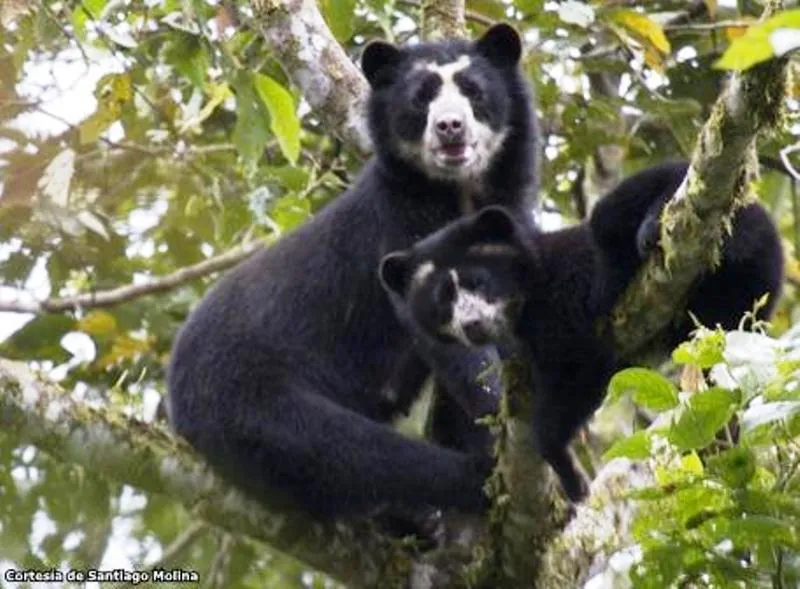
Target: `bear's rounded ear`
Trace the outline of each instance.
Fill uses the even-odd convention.
[[[475,42],[476,51],[494,65],[501,68],[513,67],[517,65],[522,54],[522,41],[516,29],[506,23],[499,23],[489,28],[482,37]]]
[[[504,243],[513,243],[515,235],[515,223],[510,214],[505,208],[498,206],[489,206],[478,212],[473,224],[472,234],[474,240],[483,242]]]
[[[379,80],[379,72],[385,68],[390,68],[395,66],[401,62],[404,58],[404,54],[402,50],[391,44],[381,41],[372,41],[364,48],[361,59],[361,64],[362,70],[369,84],[374,88]]]
[[[387,292],[396,294],[402,297],[406,294],[410,273],[411,255],[407,252],[393,252],[383,257],[380,263],[378,271],[380,280],[384,288]]]

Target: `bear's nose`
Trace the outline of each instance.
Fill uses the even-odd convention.
[[[445,143],[459,143],[463,142],[465,128],[463,115],[454,113],[447,113],[439,117],[435,123],[436,134],[441,141]]]

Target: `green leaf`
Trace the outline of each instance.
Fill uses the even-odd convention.
[[[730,419],[736,409],[739,397],[735,392],[720,388],[712,388],[707,391],[701,392],[692,396],[687,406],[676,423],[670,428],[668,437],[670,441],[681,450],[701,449],[710,444],[714,439],[716,434]]]
[[[72,12],[71,18],[75,33],[79,40],[83,41],[85,37],[86,22],[90,19],[102,20],[102,13],[109,0],[82,0]]]
[[[660,464],[655,467],[655,479],[658,484],[664,486],[685,486],[692,483],[704,475],[704,468],[702,462],[699,457],[695,452],[691,452],[679,458],[678,462],[672,461],[666,464]]]
[[[74,329],[75,322],[70,316],[59,314],[48,314],[35,317],[0,345],[0,355],[11,359],[28,360],[50,360],[59,364],[69,359],[70,355],[60,344],[61,338]]]
[[[733,41],[720,59],[714,64],[714,68],[732,70],[745,70],[757,64],[768,60],[775,56],[780,56],[800,46],[800,9],[795,9],[782,12],[762,23],[749,27],[744,34]]]
[[[352,37],[354,30],[354,25],[356,0],[322,0],[321,5],[324,17],[329,27],[337,40],[341,43],[345,43]]]
[[[309,181],[310,175],[308,169],[300,167],[286,165],[278,167],[274,166],[269,166],[262,168],[266,180],[272,180],[276,181],[282,186],[290,190],[299,191],[305,188]]]
[[[261,100],[254,90],[252,80],[247,74],[238,75],[233,84],[236,93],[237,109],[237,119],[233,134],[233,140],[243,160],[249,165],[254,165],[261,157],[265,145],[269,138],[268,117]]]
[[[690,341],[682,344],[673,352],[672,357],[673,361],[678,364],[686,364],[693,365],[699,368],[709,368],[724,361],[723,354],[726,342],[725,333],[720,330],[703,330],[700,334]]]
[[[655,371],[642,368],[629,368],[615,374],[608,387],[609,401],[613,403],[629,391],[633,391],[633,399],[636,404],[655,411],[663,411],[675,407],[678,403],[677,389],[670,381]]]
[[[772,547],[784,546],[794,550],[799,549],[796,525],[774,517],[751,515],[744,517],[732,519],[723,517],[714,519],[704,524],[714,536],[720,539],[729,538],[737,549],[752,549],[754,545],[761,544]]]
[[[645,459],[650,456],[650,450],[651,446],[650,433],[646,431],[639,431],[630,436],[617,441],[612,446],[603,456],[603,461],[608,461],[614,458],[623,457],[638,460]]]
[[[95,141],[108,127],[120,117],[124,105],[133,99],[133,91],[131,77],[127,74],[108,74],[98,81],[94,94],[98,101],[97,110],[80,124],[80,143],[85,144]]]
[[[299,198],[295,195],[287,195],[277,201],[275,205],[270,212],[270,216],[277,225],[285,232],[294,228],[306,221],[311,215],[311,210],[309,200],[304,198]]]
[[[300,122],[297,116],[293,96],[286,88],[271,78],[257,72],[254,76],[254,84],[259,96],[269,112],[271,120],[270,125],[272,131],[277,138],[282,152],[287,159],[294,165],[298,160],[300,149]]]
[[[719,455],[710,457],[708,461],[708,469],[711,474],[724,481],[727,486],[737,488],[746,486],[752,479],[755,474],[756,468],[756,462],[753,454],[748,448],[736,447],[725,451]]]
[[[230,88],[225,84],[211,84],[206,85],[205,90],[207,97],[207,101],[203,107],[195,113],[190,115],[181,122],[179,129],[181,133],[193,128],[200,130],[203,122],[211,116],[218,107],[232,96]]]
[[[732,506],[733,502],[728,491],[718,486],[714,487],[700,483],[687,488],[678,490],[675,494],[676,503],[674,512],[676,517],[683,526],[694,527],[700,523],[699,518],[708,519],[709,515],[714,515]]]
[[[196,87],[202,88],[206,80],[208,70],[211,64],[207,49],[200,38],[194,35],[180,32],[174,35],[174,40],[168,44],[164,54],[164,60],[173,66],[178,73],[185,77]]]

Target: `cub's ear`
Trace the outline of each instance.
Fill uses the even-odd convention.
[[[361,59],[361,64],[362,70],[369,84],[374,88],[380,85],[381,79],[386,77],[378,75],[383,71],[390,69],[402,62],[405,56],[402,50],[391,44],[381,41],[373,41],[364,48]]]
[[[393,252],[384,256],[380,263],[378,272],[381,283],[385,290],[389,293],[393,293],[404,297],[406,293],[410,277],[411,259],[411,255],[406,252]]]
[[[498,206],[489,206],[478,212],[473,221],[471,234],[473,241],[512,244],[515,242],[515,223],[510,214],[505,208]]]
[[[478,54],[483,56],[496,67],[503,68],[513,67],[517,65],[522,54],[522,41],[516,30],[511,25],[500,23],[489,28],[482,37],[475,42],[475,48]]]

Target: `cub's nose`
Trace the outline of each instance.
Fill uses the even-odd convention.
[[[437,118],[435,122],[435,128],[437,137],[444,143],[459,143],[463,142],[465,131],[465,124],[463,115],[452,113],[446,113]]]
[[[479,321],[471,321],[464,324],[463,327],[464,334],[469,341],[474,345],[480,346],[489,343],[489,334],[482,323]]]

